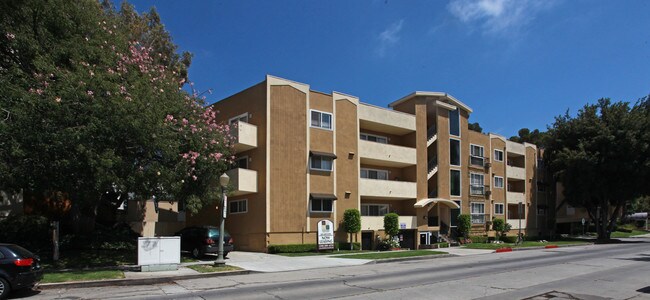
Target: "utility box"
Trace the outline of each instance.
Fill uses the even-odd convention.
[[[138,264],[142,272],[160,271],[177,270],[180,263],[180,237],[138,237]]]

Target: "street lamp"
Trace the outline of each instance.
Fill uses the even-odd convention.
[[[523,206],[522,202],[519,202],[518,205],[518,213],[519,223],[517,243],[516,244],[518,245],[522,243],[523,241],[521,237],[521,220],[523,212]]]
[[[221,203],[222,214],[221,215],[219,240],[218,249],[218,257],[214,264],[217,266],[225,266],[224,253],[224,248],[223,250],[224,245],[225,225],[225,220],[227,212],[227,203],[226,188],[228,185],[230,178],[225,172],[219,178],[219,180],[222,192]]]

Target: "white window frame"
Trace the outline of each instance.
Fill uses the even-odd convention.
[[[450,169],[450,185],[449,183],[450,191],[450,196],[453,197],[461,197],[462,195],[462,171],[459,169]],[[453,171],[457,171],[459,174],[459,195],[456,195],[452,194],[451,174],[451,173]]]
[[[235,200],[230,200],[228,206],[229,204],[228,213],[231,214],[243,214],[248,212],[248,200],[246,199],[239,199]],[[246,210],[234,212],[231,210],[236,207],[235,204],[236,202],[238,206],[237,206],[239,209],[241,204],[238,203],[244,203],[245,209]]]
[[[460,139],[454,138],[450,138],[450,153],[449,151],[450,156],[450,160],[449,161],[451,166],[459,167],[462,166],[462,147],[462,143]],[[458,141],[459,157],[459,164],[457,165],[451,163],[451,140],[455,140]]]
[[[365,207],[367,212],[369,212],[369,207],[374,206],[375,206],[379,207],[378,211],[381,211],[382,207],[385,210],[386,214],[390,212],[389,209],[389,205],[387,204],[383,204],[367,203],[363,203],[365,204],[361,204],[361,216],[375,216],[375,215],[371,215],[367,213],[366,214],[362,213],[364,212],[364,207]],[[378,216],[384,216],[382,215],[376,215]]]
[[[360,139],[363,140],[385,144],[388,144],[388,137],[379,135],[364,133],[360,133]],[[368,140],[368,137],[374,137],[376,141],[372,141]],[[380,141],[380,139],[382,139],[385,141]]]
[[[494,176],[494,186],[495,188],[499,188],[503,189],[505,185],[505,181],[504,177],[500,176]],[[497,183],[498,182],[497,179],[500,179],[501,183],[500,187]]]
[[[360,177],[365,179],[378,180],[389,180],[389,173],[391,173],[387,170],[376,169],[368,168],[360,168]],[[365,170],[367,173],[367,174],[371,171],[377,172],[378,178],[363,177],[363,175],[362,175]],[[385,178],[387,179],[380,179],[379,177],[379,173],[385,174]]]
[[[484,195],[485,193],[485,174],[470,172],[470,195]],[[473,178],[474,176],[478,176],[482,177],[482,180],[480,181],[484,182],[480,185],[477,185],[473,184]],[[473,189],[479,188],[480,187],[481,192],[479,193],[477,193],[473,192],[476,190]]]
[[[505,213],[505,204],[501,203],[495,203],[494,206],[494,214],[497,215],[504,215]],[[501,207],[501,211],[498,210],[497,207]]]
[[[469,149],[470,155],[470,163],[471,165],[484,166],[485,162],[484,150],[484,146],[474,144],[470,144],[470,151]],[[479,164],[475,164],[472,162],[472,158],[479,158],[481,159],[481,163]],[[475,148],[480,149],[480,155],[474,155],[473,153],[473,149]]]
[[[462,123],[461,120],[460,109],[456,108],[456,110],[448,110],[449,114],[448,113],[448,118],[449,132],[450,136],[461,137],[462,132],[461,123]],[[451,118],[450,116],[452,112],[457,112],[458,116],[458,135],[452,134],[451,131],[452,128],[451,123]]]
[[[332,199],[310,199],[309,208],[311,213],[332,213],[334,209],[334,200]],[[331,203],[331,210],[327,211],[326,210],[322,210],[323,208],[323,201],[330,201]],[[320,206],[321,210],[313,210],[313,201],[321,201],[321,205]]]
[[[328,130],[332,131],[334,126],[334,121],[333,114],[328,112],[325,112],[313,109],[310,109],[310,127],[315,128],[321,129]],[[323,124],[323,116],[324,114],[329,115],[330,119],[330,127],[325,127],[321,124]],[[313,113],[314,112],[315,112],[319,114],[319,125],[314,125],[312,121]]]
[[[322,171],[331,172],[333,171],[333,160],[335,160],[331,157],[318,155],[314,155],[309,158],[309,166],[310,170],[318,171]],[[330,169],[318,168],[313,167],[313,162],[316,157],[320,158],[321,162],[321,168],[322,166],[322,161],[325,160],[329,160],[330,162]]]
[[[485,203],[481,202],[470,202],[470,215],[472,216],[471,220],[472,224],[484,224],[485,222]],[[478,213],[474,212],[474,209],[475,205],[481,205],[482,207],[482,212]],[[475,222],[473,216],[482,216],[482,221],[480,222]]]
[[[235,122],[232,121],[241,121],[247,123],[248,123],[249,115],[249,113],[247,112],[231,118],[230,118],[228,122],[229,125],[233,125]]]
[[[494,160],[496,161],[503,162],[504,158],[504,151],[497,149],[495,149],[494,152]],[[500,153],[501,159],[499,159],[499,155],[496,153]]]

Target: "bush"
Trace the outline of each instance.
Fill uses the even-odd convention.
[[[384,229],[387,235],[392,238],[398,234],[399,234],[399,218],[398,214],[394,213],[389,213],[384,216]]]
[[[469,234],[471,227],[471,216],[467,214],[461,214],[459,215],[458,216],[458,221],[457,230],[460,236],[463,237],[467,237]]]
[[[469,238],[472,242],[473,243],[487,243],[488,239],[488,237],[486,236],[470,236]]]
[[[293,253],[310,252],[314,252],[318,251],[318,244],[278,244],[276,245],[269,245],[267,248],[267,252],[271,254],[284,253]],[[343,243],[335,242],[334,249],[346,250],[350,249],[350,243]],[[360,250],[360,243],[352,243],[354,250]]]
[[[127,224],[118,224],[112,227],[103,226],[97,223],[95,230],[89,233],[69,234],[60,237],[60,246],[62,250],[68,250],[72,249],[81,250],[122,250],[135,251],[137,248],[137,239],[139,235],[133,231]]]
[[[377,250],[382,251],[387,251],[394,248],[399,248],[400,246],[398,242],[392,239],[384,239],[378,244],[377,249]]]
[[[52,245],[49,222],[46,217],[35,215],[20,215],[18,216],[11,216],[1,221],[0,222],[0,242],[17,244],[33,252],[37,252],[51,249]]]
[[[506,243],[516,243],[517,241],[517,236],[505,236],[501,238],[502,241]]]

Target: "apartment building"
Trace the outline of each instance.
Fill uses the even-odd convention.
[[[357,97],[336,92],[326,93],[311,90],[309,85],[268,75],[264,81],[214,104],[223,120],[233,125],[236,138],[237,164],[228,173],[235,190],[229,197],[226,227],[234,238],[238,249],[264,252],[269,244],[316,243],[317,225],[321,219],[333,221],[336,241],[345,242],[348,238],[342,227],[343,212],[352,207],[362,212],[362,232],[355,237],[366,249],[375,247],[378,237],[383,237],[383,215],[391,211],[399,214],[400,240],[404,248],[426,248],[453,232],[458,214],[471,214],[473,234],[493,235],[490,224],[493,218],[502,218],[512,225],[514,235],[520,226],[528,235],[536,235],[547,228],[547,221],[540,221],[537,188],[537,170],[538,152],[535,145],[514,143],[499,135],[479,133],[468,129],[468,119],[473,111],[470,107],[448,94],[439,92],[415,92],[391,103],[387,109],[361,102]],[[187,224],[218,224],[218,212],[214,209],[208,209],[195,216],[187,216]]]

